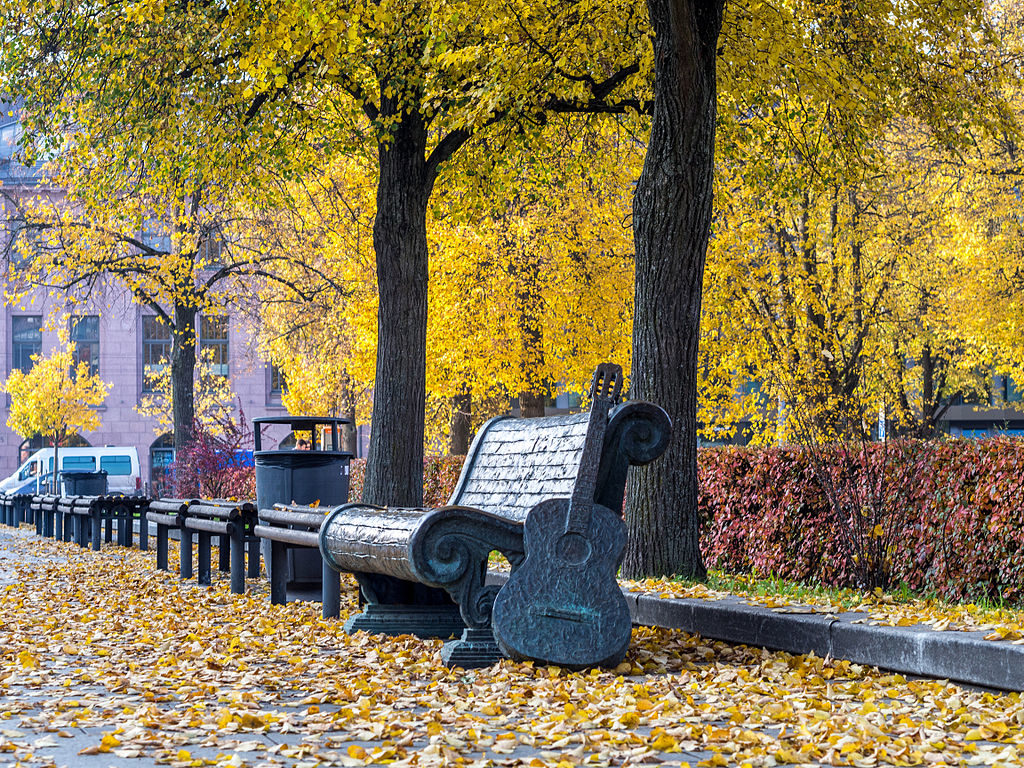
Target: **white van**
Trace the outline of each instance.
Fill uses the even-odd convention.
[[[88,471],[107,470],[108,492],[131,494],[141,491],[141,474],[137,449],[133,447],[108,447],[72,447],[59,449],[59,459],[62,470],[81,470]],[[31,493],[46,492],[52,479],[54,448],[44,448],[37,451],[13,474],[0,482],[0,492],[17,493]]]

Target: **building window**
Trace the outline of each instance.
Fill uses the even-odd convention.
[[[144,224],[142,229],[140,238],[142,243],[146,248],[162,253],[170,253],[171,238],[166,229],[160,221],[156,219],[148,219]]]
[[[160,373],[167,367],[171,352],[171,329],[156,316],[147,314],[143,319],[143,347],[144,391],[153,392]]]
[[[76,367],[83,362],[88,363],[90,375],[99,375],[100,349],[99,316],[95,315],[72,316],[70,338],[76,345],[73,361]]]
[[[41,354],[42,346],[41,333],[42,319],[41,315],[12,316],[12,367],[27,373],[33,366],[32,356]]]
[[[223,240],[215,235],[208,235],[202,239],[199,249],[199,258],[202,265],[206,268],[217,268],[223,265],[223,260],[226,250]]]
[[[270,363],[270,391],[271,395],[280,396],[287,388],[284,372],[278,364]]]
[[[211,363],[210,372],[214,375],[227,377],[229,373],[228,320],[227,316],[212,316],[202,315],[200,319],[199,350],[201,359],[209,359]]]
[[[11,124],[0,127],[0,159],[5,160],[9,160],[14,157],[18,146],[18,141],[21,131],[20,124],[16,123]]]

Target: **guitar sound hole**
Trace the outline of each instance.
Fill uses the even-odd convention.
[[[557,554],[560,560],[566,564],[571,565],[578,565],[584,563],[589,559],[591,552],[591,545],[587,538],[579,534],[569,533],[562,536],[559,540],[557,547]]]

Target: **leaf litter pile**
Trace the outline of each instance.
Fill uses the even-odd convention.
[[[80,752],[108,765],[131,766],[134,757],[172,766],[323,766],[394,765],[539,766],[681,764],[704,765],[1020,765],[1024,760],[1024,708],[1019,695],[973,691],[942,682],[911,680],[845,662],[728,645],[667,629],[636,628],[628,659],[617,670],[569,673],[561,669],[505,662],[483,670],[446,669],[440,662],[441,642],[344,633],[341,622],[319,618],[319,603],[270,606],[263,580],[249,580],[246,596],[231,596],[225,575],[216,574],[213,588],[202,588],[155,569],[154,554],[106,546],[100,554],[55,541],[4,532],[0,541],[0,764],[51,765],[63,740],[94,736]],[[343,582],[344,611],[356,611],[354,582]]]

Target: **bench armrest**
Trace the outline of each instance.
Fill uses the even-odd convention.
[[[645,401],[636,400],[623,403],[610,411],[597,483],[598,492],[595,501],[621,516],[628,469],[630,465],[642,465],[650,462],[662,455],[667,448],[672,434],[671,420],[665,411],[658,405]]]
[[[485,585],[488,558],[492,549],[501,552],[516,569],[524,557],[522,524],[478,509],[462,506],[446,506],[431,511],[424,516],[412,533],[409,543],[409,562],[418,580],[428,585],[445,588],[459,606],[462,617],[467,626],[473,628],[489,627],[491,610],[498,587]]]

